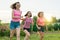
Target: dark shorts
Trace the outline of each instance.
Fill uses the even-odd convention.
[[[26,31],[30,32],[30,28],[24,28],[24,30],[28,30]]]
[[[42,26],[38,25],[38,27],[41,28],[37,30],[40,31],[44,32],[44,26]]]
[[[11,31],[12,30],[20,27],[20,22],[15,22],[11,21],[10,26]]]

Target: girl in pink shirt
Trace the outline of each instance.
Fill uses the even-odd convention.
[[[44,34],[44,32],[45,20],[43,12],[39,12],[38,14],[37,23],[37,27],[41,37],[40,40],[43,40]]]
[[[14,35],[16,29],[17,40],[20,40],[20,25],[21,13],[22,13],[20,9],[19,9],[21,5],[19,4],[21,3],[17,2],[15,3],[11,6],[11,7],[13,11],[12,12],[12,19],[10,25],[10,40],[12,40],[13,35]]]
[[[25,16],[27,18],[24,18],[24,28],[23,28],[26,35],[24,39],[25,40],[29,40],[30,34],[30,24],[33,24],[33,21],[32,17],[31,19],[32,15],[31,11],[28,11]]]

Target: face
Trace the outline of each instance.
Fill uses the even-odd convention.
[[[20,3],[16,3],[16,8],[19,9],[20,7]]]
[[[30,11],[28,14],[29,17],[32,15]]]
[[[43,17],[43,13],[40,13],[40,17]]]

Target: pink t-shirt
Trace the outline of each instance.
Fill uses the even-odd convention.
[[[30,24],[32,23],[32,18],[30,18],[26,17],[24,23],[24,28],[30,28]]]
[[[14,8],[13,13],[14,11],[14,16],[18,18],[12,18],[12,21],[17,22],[19,22],[21,17],[22,11],[18,10],[15,10]]]
[[[38,18],[37,20],[37,24],[41,26],[44,26],[45,24],[45,19],[43,18]]]

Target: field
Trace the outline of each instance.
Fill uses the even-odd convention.
[[[60,40],[60,32],[47,32],[46,34],[45,32],[44,40]],[[33,34],[31,34],[30,40],[39,40],[39,35],[35,33]],[[5,37],[0,37],[0,40],[9,40],[9,37],[3,36]],[[24,37],[21,36],[21,40],[23,40]],[[13,37],[13,40],[16,40],[16,37]]]

